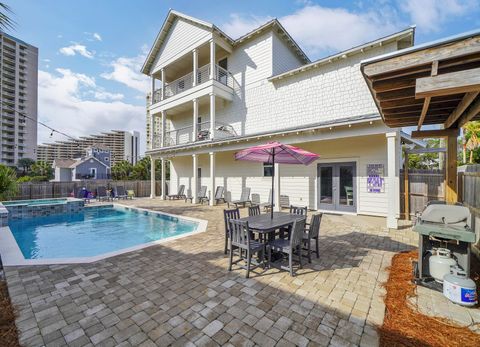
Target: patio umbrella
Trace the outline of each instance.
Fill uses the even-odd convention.
[[[273,218],[274,189],[275,163],[290,164],[299,164],[308,165],[317,159],[318,159],[319,155],[307,151],[294,146],[283,144],[275,141],[269,143],[248,148],[240,151],[235,154],[235,159],[238,160],[254,161],[272,164],[272,179],[271,200],[272,204],[271,213],[271,218]]]

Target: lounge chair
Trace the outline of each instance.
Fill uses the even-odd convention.
[[[238,205],[242,205],[244,208],[248,202],[249,203],[251,204],[250,195],[250,188],[246,187],[247,188],[242,188],[242,191],[240,199],[228,202],[228,203],[229,208],[231,203],[232,204],[236,206],[234,207],[238,207]]]
[[[291,276],[294,276],[293,265],[293,260],[294,254],[298,256],[300,267],[301,269],[303,267],[302,260],[302,241],[304,233],[306,221],[305,219],[301,219],[294,222],[292,229],[292,235],[290,239],[277,239],[269,242],[267,246],[268,256],[268,262],[270,266],[272,266],[289,271]],[[282,266],[276,266],[276,264],[271,262],[271,257],[272,251],[280,252],[288,256],[288,267]]]
[[[118,199],[127,199],[128,197],[127,192],[126,194],[125,190],[123,186],[116,186],[114,190],[114,197]]]
[[[229,266],[228,270],[232,271],[232,264],[244,261],[248,264],[246,266],[240,266],[241,268],[246,269],[246,278],[249,278],[250,269],[251,270],[259,266],[264,266],[265,252],[263,243],[251,239],[251,233],[248,226],[248,222],[230,219],[228,221],[230,232],[230,249]],[[256,253],[258,253],[260,259],[260,263],[252,267],[251,263],[252,257]],[[233,262],[233,254],[235,249],[239,249],[239,259]],[[244,249],[246,257],[242,257]]]
[[[100,186],[96,188],[98,189],[97,190],[96,199],[99,201],[105,200],[109,201],[110,199],[110,195],[107,191],[105,186]]]
[[[220,202],[218,201],[223,201],[223,203],[225,203],[224,192],[224,187],[222,186],[217,186],[214,199],[215,199],[215,203],[217,204]]]
[[[251,200],[251,204],[254,205],[258,206],[266,211],[267,211],[272,207],[271,198],[271,188],[268,195],[268,202],[261,203],[259,194],[252,194]]]
[[[205,186],[201,186],[199,192],[198,190],[198,195],[197,197],[199,202],[203,204],[203,201],[208,201],[208,197],[206,195],[207,187]],[[193,204],[193,197],[190,190],[187,193],[186,197],[185,195],[185,201],[186,203],[189,199]]]
[[[175,200],[182,199],[186,199],[186,195],[184,193],[185,189],[185,185],[180,185],[177,194],[168,195],[167,198],[170,200],[174,199]]]
[[[127,195],[127,199],[129,198],[133,200],[134,196],[135,198],[135,194],[134,190],[128,190],[126,191]]]

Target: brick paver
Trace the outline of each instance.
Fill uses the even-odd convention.
[[[60,345],[82,346],[90,344],[128,346],[179,345],[282,346],[333,345],[373,345],[379,342],[373,325],[382,322],[384,309],[381,283],[387,279],[386,268],[395,252],[407,249],[416,244],[416,235],[408,230],[387,232],[382,226],[384,221],[365,217],[325,215],[322,221],[319,259],[315,258],[292,278],[285,271],[256,269],[247,280],[243,270],[227,271],[228,258],[223,253],[224,237],[222,207],[212,207],[145,199],[136,199],[127,204],[209,220],[207,232],[88,264],[17,267],[5,268],[11,298],[18,311],[17,325],[20,331],[20,341],[23,346]]]

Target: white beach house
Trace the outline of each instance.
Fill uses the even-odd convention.
[[[360,62],[365,59],[412,46],[414,38],[414,29],[410,28],[397,33],[312,62],[277,20],[273,20],[237,39],[232,39],[214,25],[170,10],[141,71],[151,77],[152,87],[148,112],[152,123],[148,125],[148,129],[159,129],[158,133],[150,132],[148,155],[162,162],[162,166],[171,165],[170,191],[175,192],[182,183],[195,196],[200,185],[207,185],[210,195],[214,194],[216,186],[224,186],[227,199],[239,199],[243,187],[250,187],[252,194],[259,194],[262,202],[267,202],[271,185],[270,168],[260,163],[234,161],[234,153],[241,149],[274,140],[295,145],[320,155],[320,159],[310,166],[280,165],[276,167],[277,173],[275,200],[279,207],[280,195],[287,196],[290,204],[307,206],[314,210],[336,211],[387,217],[387,226],[395,229],[399,215],[399,171],[401,163],[401,131],[384,125],[360,70]]]

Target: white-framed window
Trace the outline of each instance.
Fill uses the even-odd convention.
[[[272,177],[273,173],[273,165],[270,163],[263,163],[263,176],[266,177]]]
[[[96,179],[97,177],[97,169],[95,168],[90,168],[90,176]]]

